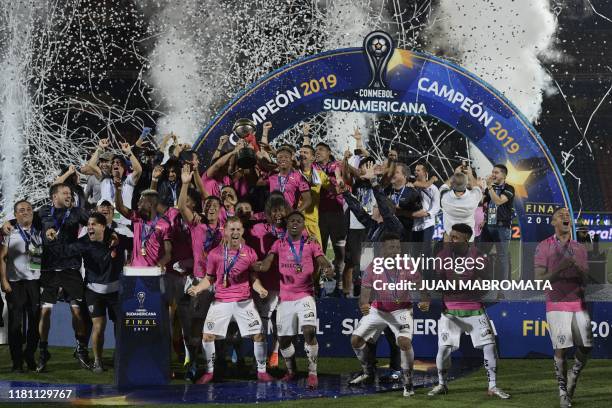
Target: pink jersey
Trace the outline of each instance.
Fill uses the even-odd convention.
[[[277,191],[281,191],[283,194],[286,200],[292,208],[296,208],[300,194],[304,192],[310,191],[310,187],[302,175],[297,171],[293,170],[286,176],[282,176],[278,174],[273,174],[269,176],[268,180],[270,192]]]
[[[442,259],[441,265],[435,265],[442,268],[436,268],[436,272],[439,280],[458,280],[467,281],[476,280],[478,272],[476,261],[473,268],[465,268],[462,274],[456,273],[452,268],[444,268],[445,265],[450,265],[450,262],[443,262],[447,258],[456,258],[460,257],[473,259],[482,258],[483,260],[480,264],[486,265],[486,258],[475,246],[471,246],[467,254],[462,256],[453,254],[452,250],[448,247],[445,248],[436,256]],[[483,308],[482,302],[478,301],[481,295],[479,291],[448,291],[444,293],[444,305],[447,310],[479,310]]]
[[[259,259],[263,259],[270,251],[273,245],[277,239],[284,237],[285,233],[284,228],[278,228],[266,223],[256,223],[244,234],[244,238],[247,245],[254,249]],[[268,290],[280,291],[280,275],[275,262],[268,271],[259,273],[259,277],[264,287]]]
[[[316,258],[324,255],[320,246],[316,241],[309,241],[302,236],[299,240],[292,241],[295,252],[299,256],[300,252],[301,242],[304,242],[302,253],[301,264],[297,263],[288,241],[289,237],[277,240],[272,247],[270,253],[277,254],[280,276],[280,292],[279,296],[281,300],[286,301],[298,300],[307,296],[313,296],[314,292],[313,281],[313,277],[315,270]]]
[[[546,311],[564,311],[575,312],[585,310],[584,297],[584,289],[585,279],[584,275],[576,266],[562,270],[558,275],[560,279],[551,282],[552,290],[547,292],[547,296]],[[548,270],[554,269],[562,262],[564,258],[573,258],[575,263],[584,269],[588,269],[587,254],[586,248],[581,244],[574,240],[569,240],[566,244],[561,243],[554,234],[537,245],[534,262],[536,267],[546,268]]]
[[[201,177],[204,188],[207,193],[214,196],[221,197],[221,189],[225,186],[231,185],[231,179],[226,175],[224,176],[208,177],[205,171]]]
[[[222,239],[223,232],[223,228],[215,228],[203,223],[188,225],[191,233],[191,242],[192,254],[194,261],[193,275],[199,278],[203,278],[206,273],[207,256],[211,250],[218,246]]]
[[[235,179],[232,183],[232,185],[236,192],[239,200],[248,199],[249,189],[249,183],[247,177],[242,177]]]
[[[394,283],[405,281],[411,281],[417,283],[420,279],[420,275],[418,272],[412,273],[412,269],[392,270],[385,269],[381,274],[375,274],[373,270],[373,264],[370,264],[363,273],[362,286],[367,288],[371,288],[374,293],[375,300],[371,303],[371,307],[384,312],[392,312],[398,310],[412,308],[412,300],[408,290],[399,290],[388,288],[383,289],[383,284]],[[375,284],[374,281],[380,281]]]
[[[136,212],[132,212],[131,220],[133,225],[133,249],[131,266],[139,267],[137,266],[147,267],[156,266],[159,261],[164,255],[164,241],[171,241],[171,227],[169,222],[166,217],[158,216],[154,220],[145,222]],[[143,244],[143,239],[145,242],[144,247],[145,255],[142,254]]]
[[[167,209],[164,215],[169,220],[171,227],[171,239],[173,247],[172,254],[172,258],[166,269],[170,273],[174,272],[173,268],[173,264],[178,261],[181,261],[192,258],[191,241],[189,226],[184,222],[179,210],[173,207]]]
[[[342,163],[338,161],[331,161],[324,165],[320,163],[315,163],[315,168],[325,172],[329,179],[332,188],[326,189],[322,189],[319,204],[319,211],[324,212],[342,212],[343,210],[344,199],[342,194],[336,194],[336,189],[337,181],[335,175],[335,168],[342,168]]]
[[[242,245],[238,250],[229,250],[223,245],[219,245],[208,253],[206,271],[207,276],[215,279],[215,300],[222,302],[238,302],[251,298],[250,272],[251,270],[250,266],[257,261],[257,256],[254,250],[246,245]],[[227,282],[229,286],[225,287],[224,280],[225,266],[229,269]],[[235,264],[231,265],[235,258]]]
[[[228,217],[233,216],[236,214],[233,212],[228,211],[225,207],[221,206],[219,210],[218,218],[221,226],[224,226],[226,222]]]

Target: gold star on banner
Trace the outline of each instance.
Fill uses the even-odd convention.
[[[531,174],[531,171],[524,171],[516,169],[512,163],[507,159],[506,166],[508,170],[508,174],[506,178],[506,182],[514,187],[515,193],[518,197],[525,198],[528,196],[526,188],[525,183]]]
[[[412,69],[413,67],[412,53],[409,51],[401,49],[395,49],[393,54],[387,66],[387,72],[389,72],[399,65],[402,65]]]

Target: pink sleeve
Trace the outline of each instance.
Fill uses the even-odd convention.
[[[298,189],[301,193],[302,192],[310,191],[310,187],[308,183],[304,180],[304,178],[300,175],[299,179],[298,180]]]
[[[210,253],[207,258],[206,265],[206,275],[214,278],[216,277],[217,267],[216,256],[212,253]]]
[[[548,244],[546,240],[542,242],[537,245],[534,258],[534,263],[535,267],[547,267],[547,260],[549,256],[547,249]]]
[[[171,236],[172,228],[170,224],[163,224],[162,227],[161,232],[162,238],[164,241],[171,240]]]
[[[269,253],[273,253],[278,255],[279,253],[279,252],[281,241],[280,239],[277,239],[272,246],[272,247],[269,252]]]
[[[251,248],[249,248],[249,253],[250,263],[251,265],[259,260],[258,259],[256,252]]]
[[[313,258],[316,258],[320,256],[325,256],[320,245],[319,246],[318,242],[311,242],[310,244],[313,255]]]

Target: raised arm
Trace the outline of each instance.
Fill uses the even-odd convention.
[[[129,157],[133,169],[132,178],[135,185],[138,181],[142,173],[142,168],[137,158],[133,153],[131,147],[129,143],[122,143],[121,148],[125,155]]]
[[[180,212],[184,220],[189,224],[193,223],[194,215],[193,213],[186,205],[189,185],[191,181],[193,175],[193,171],[191,171],[189,164],[185,164],[182,169],[181,178],[182,182],[180,192],[177,204]]]
[[[308,123],[304,123],[302,127],[303,137],[303,145],[308,146],[312,145],[311,144],[310,131],[310,124]]]
[[[206,172],[207,178],[212,178],[218,175],[223,167],[226,166],[231,158],[235,153],[233,150],[221,156],[217,161],[216,161],[210,165]]]
[[[383,218],[383,221],[386,227],[390,230],[401,235],[404,228],[402,223],[399,220],[395,214],[395,210],[390,201],[386,196],[380,186],[376,185],[373,188],[374,197],[377,203],[378,208],[380,213]]]
[[[268,121],[268,122],[263,123],[261,141],[260,139],[261,144],[269,145],[269,141],[268,138],[270,129],[272,129],[272,123]]]
[[[153,190],[157,191],[159,179],[163,173],[164,169],[162,165],[157,165],[153,170],[152,174],[151,183],[149,187],[152,191]]]
[[[67,171],[63,174],[57,177],[56,178],[52,184],[53,185],[63,183],[71,176],[76,173],[76,168],[74,165],[70,165]]]
[[[363,138],[360,132],[359,128],[355,127],[353,137],[355,139],[356,143],[356,149],[360,149],[363,153],[363,157],[368,157],[369,153],[366,148],[363,142]]]
[[[211,162],[215,160],[221,155],[223,146],[226,144],[229,139],[229,135],[222,135],[219,140],[218,146],[217,147],[211,159]]]
[[[86,175],[95,175],[98,180],[102,180],[102,173],[98,165],[99,157],[108,147],[110,144],[108,137],[100,140],[98,146],[94,153],[88,162],[81,168],[81,172]]]

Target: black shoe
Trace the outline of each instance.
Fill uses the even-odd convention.
[[[402,376],[401,371],[391,371],[390,373],[386,375],[379,378],[379,381],[382,383],[389,384],[398,383],[402,381]]]
[[[90,360],[89,360],[87,348],[77,346],[73,354],[73,357],[78,360],[82,368],[89,370],[91,369]]]
[[[185,380],[190,382],[195,383],[198,378],[199,378],[197,374],[197,365],[193,364],[192,363],[185,374]]]
[[[363,373],[363,372],[354,376],[348,383],[349,386],[353,386],[368,385],[373,384],[375,380],[375,375],[372,373]]]
[[[33,371],[35,371],[37,367],[37,365],[33,354],[25,354],[24,356],[24,360],[27,366],[28,370]]]
[[[40,373],[41,372],[45,371],[47,363],[51,358],[51,354],[49,353],[47,349],[41,349],[39,353],[39,360],[38,365],[36,369],[36,371]]]
[[[16,363],[18,364],[13,364],[11,371],[11,373],[24,373],[23,364],[24,363]]]

